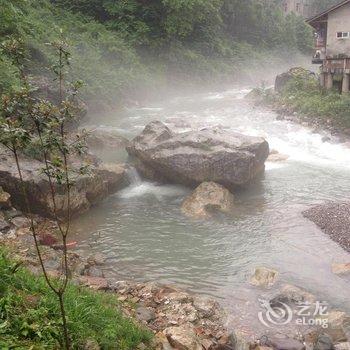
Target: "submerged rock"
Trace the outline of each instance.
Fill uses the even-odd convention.
[[[250,280],[250,283],[256,286],[265,287],[269,287],[273,285],[276,281],[278,274],[277,270],[270,269],[263,267],[258,267],[260,268],[256,268],[254,274]]]
[[[202,218],[210,217],[214,211],[218,211],[226,213],[232,212],[234,205],[234,198],[230,191],[218,184],[213,182],[204,182],[196,188],[194,192],[186,198],[181,207],[183,213],[189,217]]]
[[[176,183],[193,186],[209,180],[230,188],[246,185],[264,171],[264,163],[269,153],[269,145],[263,138],[247,136],[237,133],[217,128],[209,128],[198,131],[192,131],[181,133],[176,133],[172,131],[163,123],[157,121],[149,123],[140,135],[134,139],[127,148],[128,153],[137,159],[136,165],[142,175],[166,182]]]

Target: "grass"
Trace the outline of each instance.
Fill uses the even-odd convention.
[[[23,267],[17,268],[17,264],[9,258],[7,252],[0,248],[0,346],[1,350],[12,349],[59,349],[61,340],[61,325],[59,309],[55,295],[49,290],[43,278],[35,276]],[[118,302],[114,294],[94,292],[82,287],[69,284],[66,294],[65,299],[69,331],[73,349],[82,349],[88,339],[97,342],[102,349],[116,349],[120,350],[135,349],[141,342],[148,344],[153,337],[150,332],[137,326],[133,321],[122,316],[118,308]]]

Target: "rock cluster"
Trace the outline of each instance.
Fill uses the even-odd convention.
[[[225,327],[226,316],[223,310],[215,300],[199,296],[195,296],[178,289],[172,286],[163,286],[153,283],[146,283],[134,284],[129,282],[121,281],[114,284],[115,291],[120,295],[119,300],[124,301],[131,301],[138,304],[135,312],[136,318],[155,332],[158,340],[158,348],[163,349],[181,349],[186,350],[215,349],[222,349],[226,346],[232,345],[230,335]]]

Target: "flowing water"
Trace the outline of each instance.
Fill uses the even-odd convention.
[[[234,89],[219,93],[210,93],[178,98],[145,108],[137,108],[99,119],[108,128],[113,127],[126,137],[131,138],[141,132],[144,126],[152,120],[162,120],[179,132],[213,125],[251,135],[258,135],[267,138],[271,148],[289,156],[288,161],[277,163],[267,163],[264,178],[246,190],[236,194],[236,210],[232,217],[220,216],[212,220],[198,221],[185,218],[180,211],[181,202],[190,190],[174,185],[163,185],[141,180],[135,171],[129,172],[130,186],[113,196],[78,220],[75,224],[76,236],[81,250],[86,253],[101,252],[108,258],[107,275],[122,279],[174,283],[190,290],[216,298],[248,324],[255,318],[258,298],[272,292],[285,282],[305,288],[333,306],[350,310],[350,280],[334,275],[331,271],[331,263],[336,262],[350,262],[350,256],[312,223],[301,216],[301,212],[309,206],[329,200],[342,200],[350,198],[350,149],[344,144],[322,141],[322,136],[302,126],[285,121],[277,121],[274,112],[251,106],[244,98],[248,90]],[[271,291],[264,291],[249,285],[247,281],[257,265],[274,268],[280,272],[278,285]],[[120,160],[126,159],[126,154],[113,155]]]

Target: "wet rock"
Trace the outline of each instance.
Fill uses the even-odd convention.
[[[332,337],[334,343],[343,342],[350,340],[350,316],[344,312],[340,311],[335,311],[333,310],[327,315],[323,317],[328,320],[328,327],[323,331],[327,334]]]
[[[293,304],[295,305],[303,303],[308,303],[312,304],[315,300],[315,296],[308,292],[302,289],[292,285],[284,285],[277,295],[273,297],[270,301],[270,303],[272,306],[276,305],[281,302],[289,305]]]
[[[314,350],[334,350],[334,347],[332,339],[329,335],[325,334],[321,334],[318,338],[314,347]]]
[[[304,344],[294,339],[282,336],[281,337],[277,336],[272,337],[267,339],[266,344],[268,347],[272,347],[275,350],[305,350],[305,348]]]
[[[340,274],[338,275],[345,274],[350,274],[350,263],[345,263],[343,264],[332,264],[332,272],[335,274]]]
[[[226,213],[232,212],[234,207],[234,198],[230,191],[218,184],[213,182],[204,182],[196,188],[194,192],[186,198],[181,207],[182,211],[186,216],[198,218],[206,218],[211,216],[213,212],[218,211]]]
[[[79,131],[83,134],[86,135],[85,139],[89,148],[96,149],[110,149],[114,150],[119,149],[126,148],[129,142],[125,137],[121,136],[119,132],[109,127],[97,127],[95,128],[91,128]]]
[[[150,122],[139,136],[135,138],[127,148],[128,153],[136,158],[148,168],[152,169],[154,177],[169,182],[193,186],[208,181],[216,182],[229,188],[246,185],[264,171],[264,163],[269,153],[268,143],[264,139],[257,137],[252,137],[220,129],[209,128],[198,131],[191,131],[183,133],[177,133],[173,132],[161,122]],[[137,169],[142,172],[137,162]]]
[[[260,267],[255,269],[254,275],[252,277],[250,281],[250,283],[256,286],[265,287],[269,287],[273,285],[276,281],[278,274],[279,273],[275,270],[269,269],[264,267]]]
[[[121,189],[127,185],[126,174],[126,168],[124,164],[104,163],[102,163],[98,168],[98,173],[107,184],[108,191],[109,193],[113,193]]]
[[[189,325],[185,325],[177,327],[170,327],[164,330],[164,332],[170,344],[174,347],[179,350],[202,350],[202,347],[192,325],[188,324]]]
[[[154,320],[155,316],[155,313],[153,309],[141,306],[136,309],[136,316],[139,321],[143,321],[147,323],[148,323],[153,320]]]
[[[11,195],[3,190],[1,186],[0,187],[0,209],[9,209],[11,206],[11,200],[10,202]]]
[[[117,175],[114,173],[113,181],[110,181],[110,177],[105,175],[107,171],[109,175],[113,172],[102,169],[102,171],[92,166],[88,174],[81,175],[71,189],[71,196],[70,207],[72,215],[77,215],[88,210],[92,206],[105,198],[109,194],[109,190],[115,187]],[[43,216],[54,217],[54,211],[49,182],[46,176],[42,173],[43,163],[37,160],[31,159],[22,155],[20,160],[24,182],[27,188],[29,202],[32,212]],[[13,204],[25,211],[23,195],[21,190],[20,181],[16,167],[12,157],[9,153],[0,148],[0,186],[11,195]],[[57,212],[58,217],[66,217],[67,209],[66,186],[54,183]],[[73,166],[81,166],[81,163]]]

